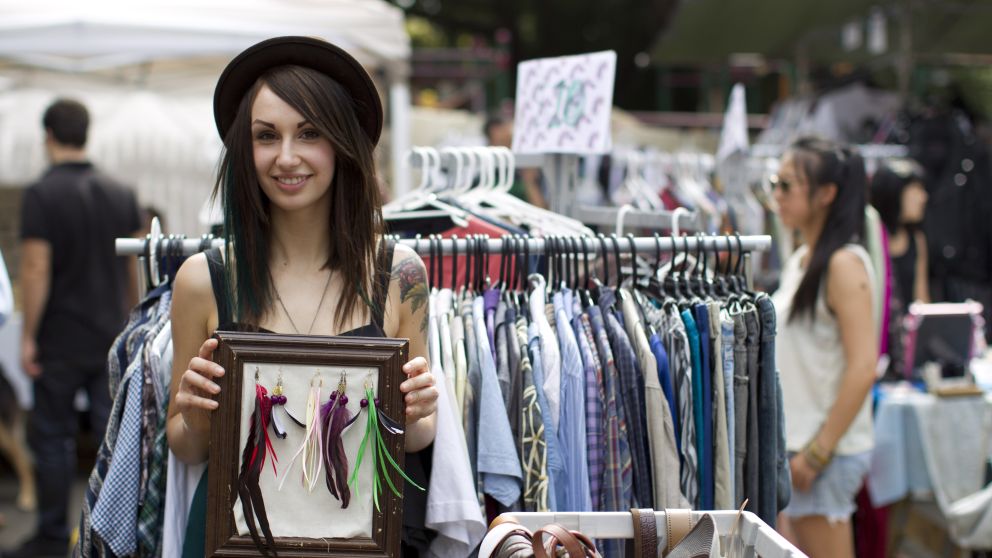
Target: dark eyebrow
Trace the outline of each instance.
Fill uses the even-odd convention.
[[[259,119],[255,119],[253,123],[260,124],[269,128],[275,128],[274,124]],[[302,128],[310,123],[306,120],[298,123],[297,128]]]

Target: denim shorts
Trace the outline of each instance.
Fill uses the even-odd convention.
[[[869,470],[871,451],[852,455],[837,455],[816,479],[808,492],[803,492],[793,489],[792,496],[789,504],[783,511],[787,516],[796,518],[815,515],[824,516],[831,522],[847,521],[855,510],[855,499],[863,484],[866,475]]]

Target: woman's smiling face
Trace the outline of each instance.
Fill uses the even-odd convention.
[[[335,153],[331,142],[296,110],[273,92],[268,86],[263,85],[253,103],[251,111],[251,128],[254,162],[259,184],[273,205],[287,211],[292,211],[306,208],[328,196],[335,171]]]

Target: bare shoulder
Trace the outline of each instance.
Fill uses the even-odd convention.
[[[827,283],[828,298],[831,303],[841,302],[861,293],[866,293],[869,297],[871,288],[868,270],[864,261],[858,254],[851,250],[842,248],[833,253],[828,264]],[[834,304],[829,304],[833,308]]]
[[[828,266],[828,271],[831,276],[837,275],[858,274],[864,275],[867,281],[867,272],[864,261],[855,251],[846,248],[842,248],[835,251],[831,256]]]
[[[201,253],[188,258],[179,269],[173,283],[173,311],[179,310],[204,316],[208,316],[215,305],[212,284],[206,256]]]

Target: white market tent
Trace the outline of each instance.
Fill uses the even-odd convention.
[[[71,96],[85,102],[91,110],[90,156],[98,165],[125,182],[135,186],[141,203],[153,205],[167,213],[169,231],[195,234],[204,230],[197,217],[212,185],[221,146],[212,118],[212,89],[225,63],[241,50],[265,38],[281,35],[320,36],[348,50],[370,70],[384,94],[388,88],[388,140],[393,169],[403,169],[401,162],[409,146],[409,95],[406,82],[410,49],[402,11],[380,0],[96,0],[81,2],[66,0],[0,0],[0,186],[22,186],[34,180],[45,168],[40,121],[44,108],[57,96]],[[392,182],[396,191],[404,191],[406,177],[399,171]]]

